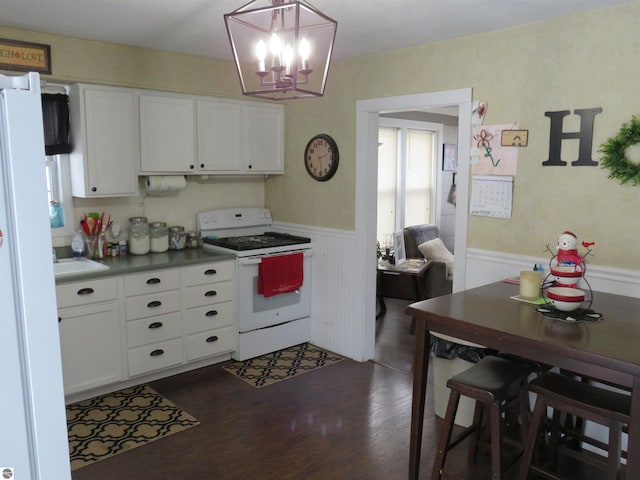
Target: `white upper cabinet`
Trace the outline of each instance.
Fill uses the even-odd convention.
[[[72,140],[75,150],[70,154],[72,195],[79,197],[98,197],[131,196],[138,194],[137,166],[139,155],[138,117],[137,94],[129,89],[79,84],[74,84],[70,90],[70,113]]]
[[[75,148],[70,155],[72,195],[79,197],[105,197],[134,196],[138,194],[138,175],[169,174],[220,174],[284,174],[284,131],[285,113],[283,105],[230,99],[85,84],[73,84],[69,95],[72,142]]]
[[[181,174],[196,172],[196,155],[195,104],[194,99],[167,95],[154,95],[140,94],[140,103],[141,173],[147,174],[162,173],[172,173]]]
[[[197,129],[198,169],[201,173],[214,172],[240,172],[244,169],[242,134],[242,105],[237,102],[228,102],[212,100],[197,100]]]
[[[284,173],[284,106],[209,97],[159,93],[153,95],[145,93],[140,93],[140,119],[141,161],[140,174],[257,174]]]
[[[253,104],[246,103],[244,107],[244,121],[245,161],[246,171],[253,173],[284,173],[284,109],[283,105],[261,104],[257,103]]]

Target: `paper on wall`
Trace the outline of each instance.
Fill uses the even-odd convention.
[[[504,175],[515,176],[517,172],[518,147],[509,146],[501,146],[501,136],[503,130],[511,130],[519,128],[517,123],[512,124],[494,125],[475,126],[472,131],[473,137],[471,152],[471,173],[475,175]]]

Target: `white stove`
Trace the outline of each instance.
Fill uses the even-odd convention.
[[[243,360],[308,341],[310,340],[310,312],[312,244],[309,238],[271,231],[272,218],[269,210],[262,208],[239,208],[235,209],[222,209],[197,213],[196,228],[202,232],[205,250],[236,254],[236,284],[237,299],[236,304],[238,335],[237,348],[233,356],[236,360]],[[303,285],[295,291],[267,297],[258,292],[259,267],[264,257],[283,256],[284,255],[303,254]]]

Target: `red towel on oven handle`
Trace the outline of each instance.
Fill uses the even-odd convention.
[[[299,289],[303,283],[303,260],[304,254],[300,252],[291,254],[271,256],[263,257],[258,267],[258,293],[264,295],[264,297],[269,297],[285,293],[289,293]]]

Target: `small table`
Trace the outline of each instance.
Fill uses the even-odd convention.
[[[410,480],[418,480],[429,353],[430,331],[440,333],[557,367],[600,380],[631,388],[631,421],[629,427],[626,479],[640,479],[640,358],[637,353],[640,342],[640,299],[594,291],[592,309],[603,314],[603,321],[596,323],[569,324],[544,317],[535,310],[535,306],[508,298],[518,293],[516,286],[500,282],[415,303],[409,306],[406,311],[413,316],[417,323],[414,367],[409,476]]]
[[[381,309],[379,315],[386,312],[386,306],[384,301],[384,297],[402,299],[416,301],[423,300],[426,296],[422,287],[423,283],[423,279],[430,267],[432,262],[422,259],[408,259],[400,265],[396,266],[385,261],[379,261],[377,272],[377,298]]]

